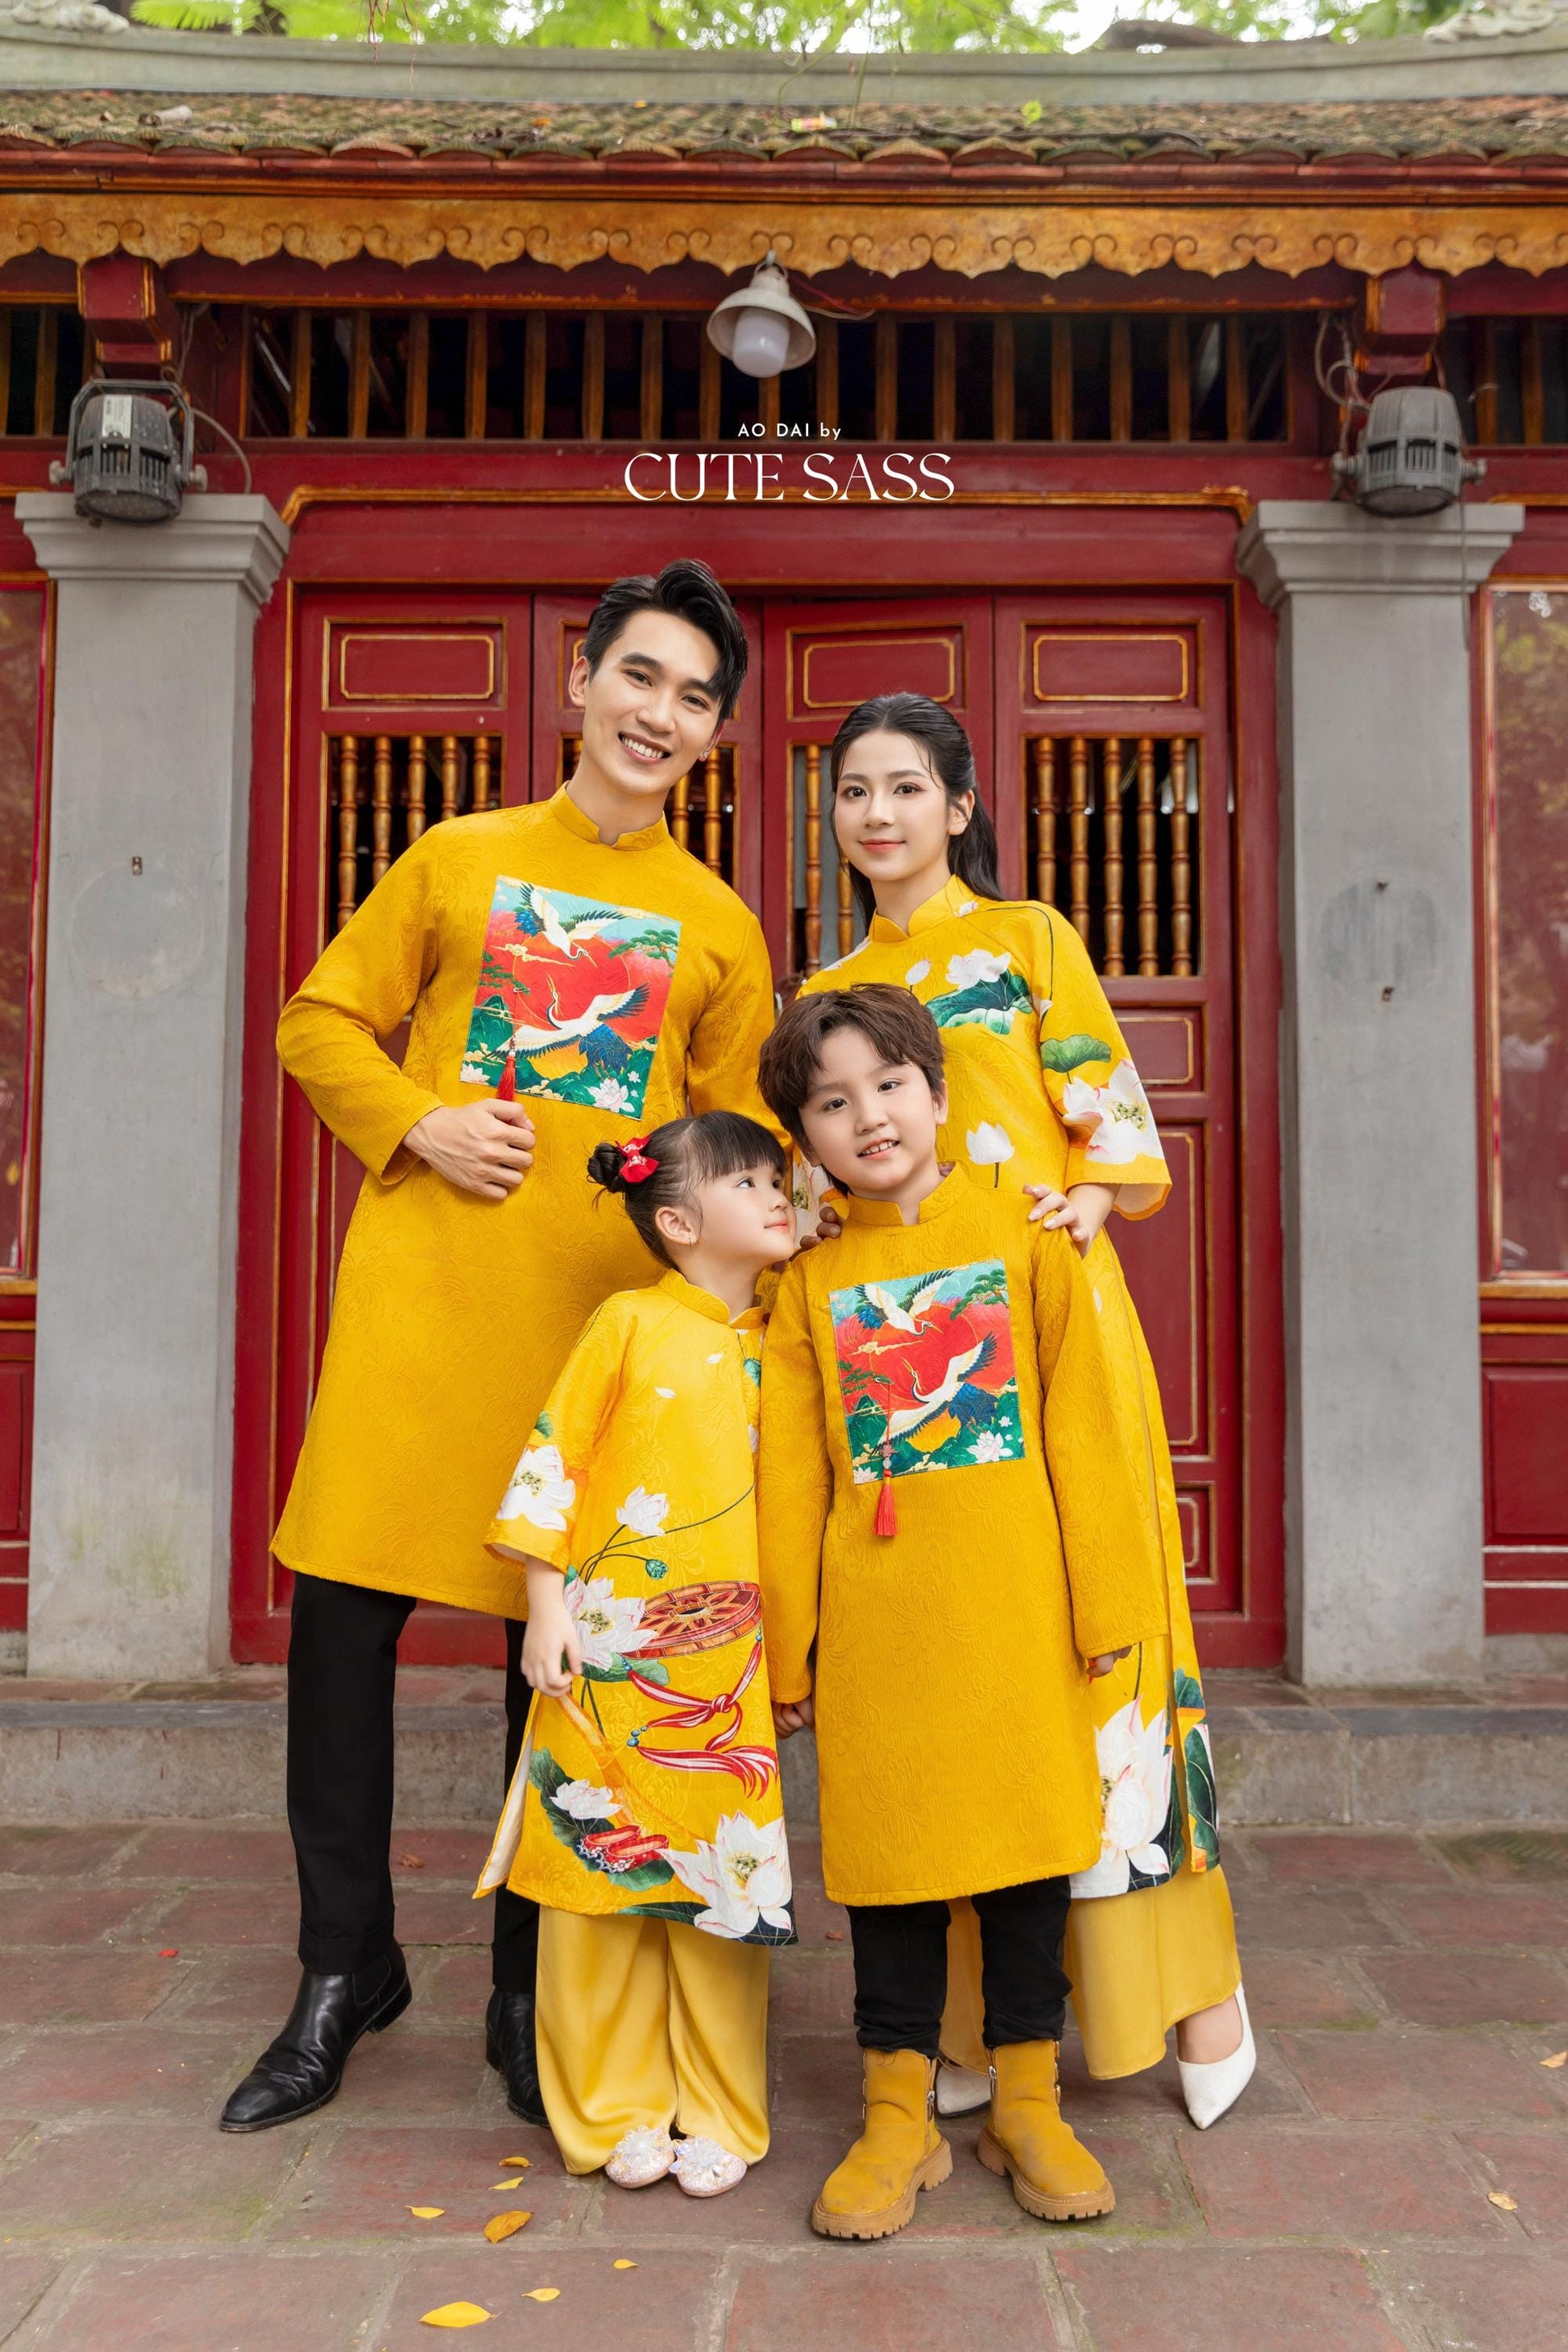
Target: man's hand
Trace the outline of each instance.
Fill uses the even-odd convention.
[[[1097,1655],[1088,1661],[1088,1675],[1090,1679],[1098,1679],[1110,1673],[1117,1664],[1131,1654],[1131,1645],[1112,1653]]]
[[[798,1702],[791,1703],[773,1702],[773,1714],[776,1737],[785,1738],[801,1729],[815,1727],[814,1697],[808,1695]]]
[[[521,1666],[525,1680],[542,1695],[558,1698],[569,1695],[574,1680],[582,1673],[581,1642],[564,1601],[564,1576],[543,1563],[531,1560],[526,1567],[529,1617],[522,1645]]]
[[[1113,1187],[1096,1184],[1079,1184],[1065,1193],[1042,1185],[1026,1186],[1024,1190],[1036,1204],[1029,1213],[1029,1222],[1044,1222],[1047,1229],[1064,1229],[1081,1255],[1085,1255],[1107,1221],[1116,1199]]]
[[[404,1138],[405,1147],[458,1189],[491,1201],[503,1201],[519,1187],[531,1166],[536,1139],[533,1126],[522,1104],[490,1098],[458,1106],[442,1107],[425,1115]]]

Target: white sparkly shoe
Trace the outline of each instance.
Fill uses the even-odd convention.
[[[1237,2100],[1256,2072],[1257,2053],[1243,1989],[1238,1985],[1235,1996],[1241,2020],[1242,2036],[1236,2052],[1215,2062],[1178,2062],[1183,2094],[1189,2116],[1195,2126],[1205,2130],[1220,2118]]]
[[[650,2185],[667,2176],[676,2165],[676,2148],[668,2132],[661,2127],[636,2127],[624,2134],[605,2166],[606,2176],[619,2187],[636,2189]]]
[[[991,2095],[989,2075],[957,2064],[945,2059],[940,2059],[936,2078],[936,2107],[938,2114],[946,2116],[963,2115],[988,2105]]]
[[[671,2168],[680,2189],[689,2197],[709,2198],[722,2194],[737,2187],[749,2169],[743,2160],[710,2137],[695,2137],[684,2139],[675,2146]]]

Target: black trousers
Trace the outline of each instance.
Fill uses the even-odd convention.
[[[988,2047],[1061,2037],[1070,1982],[1061,1965],[1070,1893],[1068,1877],[1061,1876],[990,1891],[972,1897],[981,1926],[984,2038]],[[849,1907],[855,1968],[857,2037],[861,2047],[879,2050],[914,2049],[933,2059],[938,2055],[941,2021],[946,1998],[949,1906],[945,1900],[890,1906]]]
[[[300,1889],[300,1962],[313,1972],[347,1973],[370,1966],[385,1953],[395,1934],[390,1852],[394,1795],[394,1703],[397,1641],[416,1603],[412,1598],[303,1575],[295,1576],[288,1667],[287,1802]],[[491,1975],[507,1990],[532,1990],[537,1954],[539,1906],[502,1887],[496,1898]],[[506,1779],[508,1784],[522,1744],[531,1695],[521,1671],[522,1624],[507,1624]]]

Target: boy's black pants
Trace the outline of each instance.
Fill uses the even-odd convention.
[[[977,1894],[972,1898],[981,1924],[985,2043],[990,2047],[1061,2037],[1070,1982],[1060,1965],[1071,1890],[1065,1875]],[[879,1906],[849,1906],[855,1967],[857,2037],[861,2047],[880,2050],[914,2049],[933,2059],[938,2055],[941,2021],[946,2000],[949,1904],[944,1900]]]
[[[394,1791],[394,1697],[397,1641],[416,1603],[413,1598],[300,1574],[295,1575],[288,1670],[287,1800],[300,1888],[300,1960],[308,1970],[337,1975],[365,1969],[384,1955],[394,1937],[394,1899],[390,1856]],[[492,1980],[509,1992],[533,1990],[538,1941],[538,1906],[503,1887],[496,1893]],[[531,1695],[521,1671],[522,1623],[507,1622],[505,1786],[521,1753]]]

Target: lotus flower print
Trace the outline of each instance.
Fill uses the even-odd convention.
[[[650,1495],[639,1484],[616,1509],[617,1523],[642,1537],[653,1537],[663,1533],[668,1509],[668,1496],[663,1493]]]
[[[905,985],[913,991],[920,982],[929,976],[931,967],[929,960],[920,960],[911,965],[905,973]]]
[[[692,1923],[698,1927],[735,1941],[754,1935],[760,1921],[786,1934],[790,1927],[791,1881],[784,1827],[782,1819],[760,1825],[740,1813],[721,1817],[712,1842],[700,1841],[694,1852],[669,1851],[667,1859],[680,1882],[708,1907]]]
[[[640,1598],[617,1596],[609,1577],[596,1577],[586,1580],[574,1576],[567,1580],[564,1599],[579,1640],[584,1668],[612,1675],[622,1658],[639,1650],[647,1637],[642,1629],[644,1603]]]
[[[983,1122],[974,1129],[966,1131],[965,1142],[970,1160],[976,1165],[1000,1165],[1014,1157],[1015,1146],[1005,1129],[995,1123]]]
[[[1106,1165],[1126,1165],[1142,1157],[1161,1157],[1161,1148],[1150,1107],[1134,1066],[1128,1059],[1117,1064],[1106,1087],[1094,1087],[1074,1076],[1068,1079],[1063,1095],[1063,1118],[1069,1129],[1089,1130],[1085,1149],[1088,1160]]]
[[[947,969],[947,983],[950,990],[958,991],[998,980],[1009,968],[1011,958],[1007,952],[995,953],[977,949],[950,959]]]
[[[597,1108],[620,1115],[634,1115],[637,1107],[630,1091],[621,1080],[613,1077],[603,1080],[593,1087],[592,1099]]]
[[[561,1450],[555,1444],[529,1445],[517,1465],[496,1517],[502,1522],[521,1518],[536,1528],[563,1532],[568,1524],[563,1514],[575,1505],[576,1484],[566,1475]]]
[[[1169,1877],[1170,1859],[1162,1843],[1170,1808],[1172,1761],[1167,1744],[1165,1708],[1160,1708],[1146,1726],[1143,1722],[1136,1697],[1097,1729],[1096,1745],[1104,1799],[1100,1860],[1089,1870],[1074,1875],[1071,1889],[1077,1900],[1126,1893],[1135,1871],[1145,1880]]]
[[[552,1801],[562,1811],[576,1821],[601,1821],[616,1819],[622,1809],[607,1789],[597,1787],[584,1780],[565,1780],[554,1790]]]

